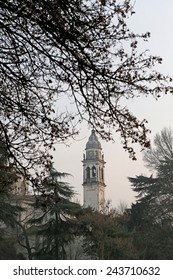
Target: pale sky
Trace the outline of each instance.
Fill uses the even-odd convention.
[[[149,49],[151,54],[161,56],[163,59],[163,63],[159,69],[163,74],[168,74],[173,77],[173,0],[135,0],[135,13],[129,20],[130,28],[137,33],[143,33],[147,31],[151,32],[151,37],[148,42],[143,44],[140,46],[142,50]],[[134,177],[141,174],[151,174],[144,166],[139,146],[134,147],[137,153],[137,161],[133,161],[129,158],[128,153],[123,150],[119,135],[115,135],[115,143],[107,143],[99,139],[102,146],[106,163],[105,167],[106,199],[111,199],[113,207],[117,207],[120,202],[126,202],[129,206],[135,200],[133,192],[127,178],[129,176]],[[86,143],[90,135],[90,131],[86,125],[82,125],[80,131],[77,141],[69,141],[69,147],[62,145],[57,145],[54,157],[55,167],[58,171],[70,173],[73,177],[69,177],[68,182],[73,185],[78,195],[76,196],[83,204],[83,190],[82,183],[83,175],[82,158]],[[141,97],[127,102],[127,104],[131,111],[140,119],[148,119],[148,128],[152,131],[150,136],[151,143],[154,135],[165,127],[170,127],[173,129],[173,95],[164,95],[157,101],[152,97]]]

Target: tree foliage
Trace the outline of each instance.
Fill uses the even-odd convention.
[[[14,245],[14,242],[12,240],[8,240],[0,239],[0,248],[1,252],[0,256],[0,260],[11,260],[20,259],[20,254],[18,259],[18,256],[16,252],[16,249]],[[5,235],[4,234],[1,230],[1,236]]]
[[[119,215],[113,211],[108,214],[102,214],[97,212],[93,213],[84,213],[80,218],[80,223],[85,227],[83,247],[84,247],[84,252],[92,258],[90,259],[99,259],[106,260],[113,259],[135,259],[138,257],[138,253],[135,247],[132,232],[128,228],[128,215],[124,214]]]
[[[55,142],[63,142],[78,131],[75,125],[85,119],[104,139],[109,140],[113,138],[112,130],[121,133],[124,149],[129,151],[131,158],[136,159],[131,143],[138,142],[144,147],[150,145],[147,136],[146,120],[139,121],[126,107],[122,107],[120,102],[122,98],[130,99],[138,95],[146,95],[151,94],[157,97],[163,92],[167,92],[171,89],[167,83],[171,80],[153,69],[156,64],[162,62],[161,58],[153,56],[144,52],[138,53],[137,49],[138,39],[147,40],[150,35],[149,33],[138,35],[130,31],[125,20],[134,13],[129,0],[119,1],[113,0],[101,1],[73,0],[61,1],[47,0],[43,1],[27,0],[9,0],[0,2],[0,35],[1,39],[0,72],[0,110],[1,114],[0,123],[0,130],[4,137],[9,152],[15,163],[26,172],[30,167],[49,166],[51,161],[50,150]],[[68,98],[70,104],[75,103],[75,112],[71,111],[61,110],[62,101],[64,98]]]
[[[15,240],[9,235],[10,228],[12,233],[15,229],[19,212],[23,210],[21,207],[12,203],[12,192],[16,183],[18,179],[15,169],[10,163],[10,159],[8,151],[3,141],[2,142],[0,138],[0,248],[1,254],[0,259],[18,259],[18,258],[15,246]]]
[[[137,202],[131,205],[131,226],[136,229],[136,239],[141,252],[144,258],[151,258],[156,259],[161,258],[168,259],[172,259],[172,249],[173,241],[172,237],[173,227],[173,154],[173,133],[171,129],[164,128],[160,134],[156,134],[154,141],[154,147],[144,153],[144,160],[149,168],[155,171],[155,176],[151,176],[149,177],[141,175],[134,178],[129,178],[133,189],[137,194]]]
[[[80,205],[71,201],[71,199],[74,195],[73,189],[68,183],[63,181],[63,178],[68,176],[70,174],[58,172],[52,167],[48,176],[44,179],[42,188],[40,188],[40,192],[38,196],[36,196],[35,211],[35,217],[28,222],[32,225],[33,224],[38,225],[36,232],[32,232],[37,235],[38,239],[37,244],[37,249],[33,253],[33,257],[39,259],[67,259],[67,247],[74,238],[77,231],[77,224],[76,215],[81,209]]]
[[[0,140],[0,223],[2,223],[6,225],[7,226],[14,226],[16,223],[16,219],[18,211],[20,208],[11,204],[11,198],[10,196],[13,189],[14,185],[18,178],[16,174],[15,170],[11,164],[10,166],[9,154],[7,149],[4,145],[3,141]]]
[[[165,128],[160,132],[162,133],[157,133],[154,139],[154,146],[144,153],[144,161],[149,168],[155,172],[155,176],[151,175],[150,177],[144,176],[142,175],[135,178],[129,178],[130,183],[131,182],[133,190],[137,193],[137,203],[141,205],[145,206],[146,215],[149,219],[150,214],[154,217],[153,222],[158,222],[167,220],[168,217],[172,219],[173,211],[172,203],[173,185],[173,130]]]
[[[144,153],[144,161],[147,167],[153,171],[156,171],[160,176],[160,167],[162,167],[166,164],[170,163],[173,159],[173,132],[171,128],[163,128],[161,132],[156,134],[154,138],[154,140],[153,147],[152,147]]]

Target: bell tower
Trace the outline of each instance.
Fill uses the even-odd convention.
[[[104,180],[104,167],[105,163],[100,142],[99,143],[98,138],[95,133],[95,130],[92,130],[91,134],[86,145],[85,153],[83,156],[83,191],[84,203],[84,207],[88,207],[89,206],[98,211],[104,211],[105,197],[105,188],[106,186]]]

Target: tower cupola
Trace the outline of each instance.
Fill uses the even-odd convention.
[[[98,138],[95,133],[95,130],[92,130],[91,134],[88,141],[86,145],[86,149],[101,149],[101,145],[99,141],[98,142]]]

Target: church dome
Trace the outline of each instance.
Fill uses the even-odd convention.
[[[86,145],[86,149],[90,149],[94,148],[97,149],[101,149],[101,145],[99,141],[98,142],[98,138],[95,133],[95,130],[92,130],[91,134],[88,141]]]

